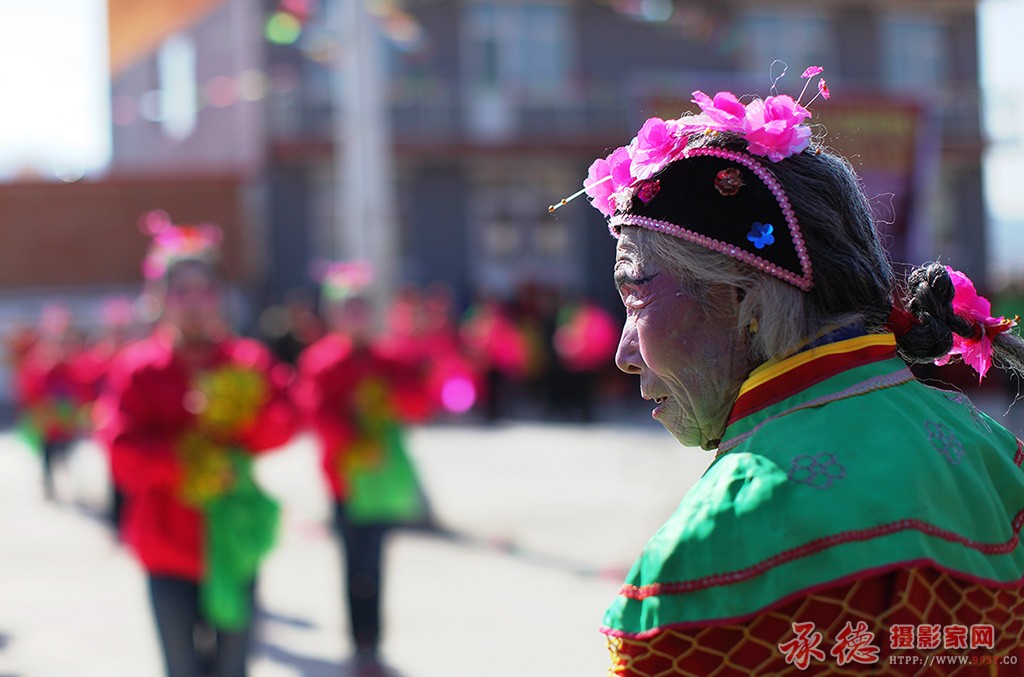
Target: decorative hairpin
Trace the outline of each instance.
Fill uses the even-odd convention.
[[[152,238],[149,250],[142,264],[142,271],[147,280],[158,279],[164,275],[174,262],[186,259],[192,259],[210,262],[216,259],[222,239],[222,231],[217,226],[210,224],[188,225],[174,225],[166,211],[156,210],[146,213],[140,218],[139,227],[143,233]]]

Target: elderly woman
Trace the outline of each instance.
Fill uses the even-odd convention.
[[[958,354],[983,373],[992,361],[1020,369],[1022,340],[1007,331],[1014,322],[989,316],[989,307],[965,277],[936,263],[913,272],[903,303],[857,179],[847,162],[811,144],[807,109],[785,94],[743,104],[727,91],[711,97],[695,92],[702,113],[671,121],[649,119],[632,143],[593,164],[585,188],[618,239],[614,277],[627,313],[616,358],[619,368],[639,377],[642,398],[653,402],[653,414],[682,444],[716,451],[710,467],[644,549],[604,618],[616,675],[729,675],[832,674],[953,674],[948,666],[925,668],[944,656],[962,657],[966,664],[1001,664],[1000,670],[1023,670],[1024,550],[1018,535],[1024,516],[1024,451],[1015,436],[976,409],[962,394],[926,387],[907,369],[907,363],[940,361]]]

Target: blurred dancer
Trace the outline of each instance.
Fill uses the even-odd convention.
[[[115,479],[127,497],[122,534],[147,571],[150,600],[169,677],[190,677],[207,672],[223,677],[245,675],[250,636],[252,603],[258,563],[272,545],[278,517],[278,506],[257,487],[252,476],[252,454],[285,444],[296,429],[297,417],[286,395],[288,368],[275,365],[267,349],[259,343],[232,336],[221,312],[221,281],[216,264],[220,231],[212,227],[173,226],[164,213],[152,213],[144,219],[145,230],[155,238],[143,268],[155,295],[162,303],[162,316],[152,336],[128,348],[118,358],[110,376],[110,386],[97,412],[98,435],[110,450]]]
[[[594,420],[594,393],[597,377],[601,370],[611,365],[619,335],[619,330],[611,314],[593,303],[585,300],[565,304],[558,314],[552,340],[556,361],[553,398],[556,410],[576,417],[586,423]]]
[[[417,477],[404,448],[403,423],[423,419],[431,408],[420,365],[387,349],[377,340],[371,306],[364,293],[372,278],[368,263],[352,262],[331,265],[323,279],[326,319],[330,333],[308,349],[299,359],[299,382],[295,398],[308,415],[322,447],[322,468],[335,500],[334,523],[342,543],[347,572],[346,589],[357,675],[384,675],[378,654],[381,631],[381,580],[383,540],[389,525],[415,521],[422,517],[423,503]]]
[[[261,337],[268,345],[278,359],[294,366],[303,350],[323,336],[324,331],[321,320],[316,313],[315,303],[311,295],[299,287],[287,292],[281,304],[268,307],[261,313],[259,321]]]
[[[405,361],[423,365],[426,388],[434,409],[454,415],[462,414],[473,408],[482,385],[481,377],[468,357],[464,355],[453,319],[451,290],[442,284],[433,284],[422,293],[413,287],[403,290],[390,309],[387,335],[382,339],[381,348],[393,354],[401,355]]]
[[[459,329],[459,336],[475,365],[476,371],[482,374],[485,385],[482,394],[483,412],[486,420],[493,423],[505,415],[508,384],[523,382],[529,373],[531,360],[528,341],[509,315],[508,311],[498,300],[484,299],[468,310]]]
[[[81,343],[72,328],[72,315],[66,307],[57,304],[45,307],[40,318],[38,338],[19,361],[16,378],[17,399],[21,410],[23,431],[29,439],[38,446],[42,457],[43,483],[44,494],[49,501],[55,497],[54,467],[65,460],[72,445],[83,429],[83,410],[89,399],[89,392],[76,365]]]

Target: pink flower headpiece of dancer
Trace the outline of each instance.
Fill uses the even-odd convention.
[[[320,282],[323,295],[328,301],[340,301],[360,295],[373,282],[373,268],[370,262],[363,260],[321,262],[317,265],[318,269],[316,276]]]
[[[142,265],[143,276],[148,280],[154,280],[163,277],[174,263],[183,260],[197,260],[212,264],[219,257],[219,248],[222,241],[222,231],[217,226],[210,224],[188,225],[174,225],[166,211],[155,210],[146,213],[140,218],[139,227],[142,232],[152,238],[150,246]]]
[[[812,114],[799,102],[811,81],[824,70],[814,65],[804,70],[805,87],[797,101],[785,94],[753,99],[745,105],[731,92],[718,92],[713,98],[698,90],[692,95],[702,113],[667,121],[653,116],[647,120],[631,143],[592,163],[582,190],[548,209],[553,211],[584,192],[595,207],[609,219],[609,229],[616,238],[622,225],[638,226],[677,237],[737,259],[808,292],[813,286],[812,266],[796,216],[781,185],[763,161],[779,163],[809,148],[811,129],[805,124]],[[716,133],[731,133],[746,140],[746,153],[716,147],[687,147],[692,137]],[[830,98],[825,79],[818,78],[816,97]],[[773,80],[773,87],[786,71]]]

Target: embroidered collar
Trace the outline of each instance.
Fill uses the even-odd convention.
[[[728,421],[729,425],[836,374],[854,367],[895,357],[895,338],[893,334],[865,334],[862,328],[851,326],[838,329],[812,341],[798,352],[780,361],[766,363],[752,371],[741,387]]]

